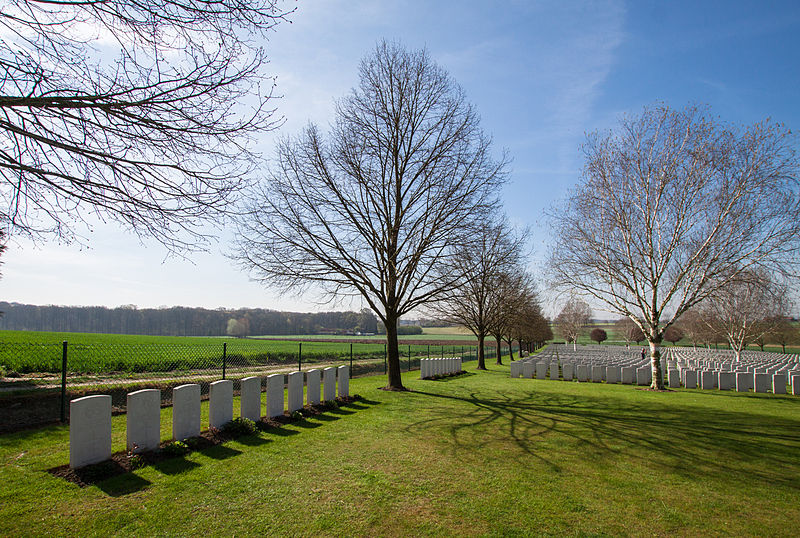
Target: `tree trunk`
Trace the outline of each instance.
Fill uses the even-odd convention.
[[[651,338],[649,340],[651,360],[652,378],[651,385],[651,389],[658,390],[664,390],[664,385],[663,376],[660,362],[661,356],[660,350],[661,338]]]
[[[397,328],[398,315],[387,315],[386,329],[387,345],[388,383],[384,390],[403,391],[407,390],[402,383]]]
[[[478,335],[478,350],[477,359],[478,363],[477,368],[479,370],[486,370],[485,361],[484,349],[484,345],[485,335]]]
[[[496,364],[498,365],[502,365],[502,338],[498,336],[495,336],[496,344]]]
[[[512,361],[516,359],[514,359],[513,346],[513,339],[509,339],[507,342],[509,347],[509,352],[510,360]],[[521,348],[521,343],[520,345],[520,350]]]

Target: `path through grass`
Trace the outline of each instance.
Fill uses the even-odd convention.
[[[0,535],[41,534],[210,535],[533,535],[794,535],[800,518],[800,397],[693,391],[653,393],[630,387],[508,378],[507,366],[441,381],[419,381],[413,372],[403,379],[414,393],[389,393],[378,390],[384,380],[379,377],[353,379],[351,389],[366,400],[269,433],[262,433],[82,489],[46,474],[45,469],[68,462],[68,429],[57,427],[0,436]],[[114,417],[114,450],[124,447],[124,417]],[[169,432],[169,410],[163,410],[163,432]]]

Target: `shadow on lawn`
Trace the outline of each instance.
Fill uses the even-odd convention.
[[[498,435],[507,435],[517,447],[559,472],[561,468],[551,451],[540,448],[548,433],[567,436],[586,459],[599,461],[623,458],[646,459],[650,464],[687,477],[709,477],[724,478],[744,484],[758,479],[766,484],[779,484],[796,490],[800,489],[798,466],[800,451],[800,420],[685,405],[664,406],[651,400],[638,402],[609,398],[533,392],[502,394],[473,393],[463,396],[414,391],[425,397],[463,402],[468,406],[432,406],[427,414],[431,418],[411,424],[406,430],[418,434],[428,429],[449,429],[455,451],[480,449],[496,443]],[[800,401],[786,400],[800,410]],[[496,457],[505,458],[509,456],[499,451]],[[719,397],[718,393],[709,393],[709,397]]]

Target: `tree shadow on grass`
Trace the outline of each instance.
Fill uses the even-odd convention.
[[[676,405],[665,406],[651,400],[638,402],[586,395],[572,395],[545,393],[471,393],[468,397],[415,391],[428,398],[465,402],[468,406],[432,406],[426,414],[429,418],[412,423],[406,430],[416,434],[424,433],[426,429],[449,429],[454,452],[479,449],[496,442],[498,434],[506,436],[525,453],[547,464],[556,472],[561,470],[554,455],[538,447],[548,434],[563,435],[588,458],[600,460],[615,458],[646,458],[650,464],[689,478],[705,477],[724,478],[743,483],[761,481],[767,485],[778,484],[800,491],[798,459],[800,452],[800,420],[723,410]]]

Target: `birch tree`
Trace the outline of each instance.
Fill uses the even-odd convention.
[[[766,338],[777,326],[777,321],[786,316],[788,309],[787,289],[784,285],[776,281],[763,271],[747,271],[736,280],[727,283],[724,287],[720,288],[703,303],[700,312],[701,318],[712,333],[722,336],[734,352],[736,362],[741,361],[741,354],[749,344]]]
[[[585,166],[582,179],[565,200],[550,216],[556,241],[548,267],[556,285],[576,290],[639,325],[649,340],[653,389],[663,389],[660,346],[665,332],[683,313],[738,278],[742,272],[760,268],[782,274],[796,274],[800,215],[798,195],[798,163],[795,150],[795,139],[787,128],[768,120],[745,127],[729,126],[712,117],[708,112],[691,106],[679,111],[660,104],[646,109],[639,115],[623,118],[615,131],[590,134],[584,146]]]
[[[388,390],[402,390],[396,324],[401,316],[436,301],[463,281],[466,273],[456,262],[464,251],[470,248],[483,225],[497,209],[496,193],[505,179],[506,158],[493,159],[490,141],[480,128],[478,116],[455,81],[422,50],[410,51],[395,43],[382,42],[360,63],[360,84],[336,104],[336,119],[327,138],[316,125],[309,125],[300,135],[281,141],[267,182],[252,194],[240,224],[235,257],[253,278],[281,291],[315,289],[334,299],[361,297],[386,326],[388,362]]]
[[[592,311],[589,305],[584,301],[576,297],[571,297],[563,307],[555,320],[559,333],[565,338],[567,342],[572,342],[575,350],[577,349],[577,339],[591,320]]]

